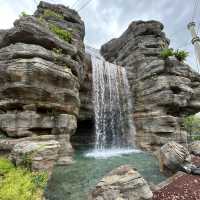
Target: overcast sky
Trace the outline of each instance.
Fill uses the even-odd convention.
[[[184,49],[190,52],[190,56],[188,60],[189,64],[194,68],[197,68],[194,53],[193,47],[190,43],[191,37],[187,29],[187,25],[192,19],[193,15],[196,22],[200,25],[200,2],[195,12],[194,9],[195,1],[199,2],[199,0],[92,0],[89,4],[81,10],[79,12],[85,23],[86,29],[85,43],[96,48],[100,48],[100,46],[114,37],[119,37],[125,30],[132,21],[139,20],[159,20],[164,24],[165,28],[164,30],[171,41],[171,46],[174,48],[179,48]],[[36,8],[36,2],[40,2],[37,0],[0,0],[0,29],[4,29],[12,27],[13,22],[19,15],[23,11],[29,14],[32,14]],[[53,3],[58,3],[78,9],[78,10],[91,0],[46,0],[47,1]],[[76,5],[73,4],[77,1]]]

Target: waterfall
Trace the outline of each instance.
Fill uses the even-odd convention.
[[[92,62],[93,94],[93,98],[95,117],[96,138],[95,147],[95,152],[103,152],[106,150],[114,150],[120,152],[125,149],[130,151],[130,147],[134,147],[134,140],[135,130],[133,122],[132,112],[133,112],[130,90],[127,77],[125,68],[105,61],[98,52],[91,49],[88,50],[91,57]]]

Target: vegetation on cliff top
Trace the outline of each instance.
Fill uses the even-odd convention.
[[[189,53],[183,50],[177,50],[174,52],[174,56],[180,61],[185,61],[189,54]]]
[[[175,55],[173,53],[173,49],[171,48],[166,48],[162,50],[160,54],[160,55],[163,59],[167,59],[169,57]]]
[[[25,17],[29,15],[24,11],[23,10],[19,16],[20,17]]]
[[[15,167],[8,159],[0,157],[0,199],[3,200],[14,200],[12,199],[21,200],[40,200],[42,199],[43,191],[47,183],[48,178],[48,174],[45,172],[31,172],[27,169],[23,168]]]
[[[44,12],[43,17],[54,17],[58,19],[63,20],[64,18],[65,17],[61,14],[56,12],[49,9],[46,9]]]
[[[183,50],[179,50],[179,49],[175,51],[171,48],[164,48],[161,52],[160,54],[161,58],[166,59],[170,57],[171,56],[175,56],[177,60],[179,60],[181,62],[186,60],[186,59],[189,55],[189,53]]]

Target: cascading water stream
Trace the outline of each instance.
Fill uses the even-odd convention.
[[[135,130],[132,117],[132,105],[129,87],[125,68],[115,65],[105,61],[98,53],[90,49],[89,53],[90,53],[92,61],[93,77],[93,96],[95,116],[96,139],[95,146],[95,150],[87,154],[87,156],[102,157],[108,157],[117,154],[130,153],[135,152],[134,148],[134,140]]]

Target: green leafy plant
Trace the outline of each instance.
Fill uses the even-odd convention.
[[[189,53],[183,50],[177,50],[174,52],[174,56],[178,59],[177,60],[181,61],[185,61],[186,59],[189,55]]]
[[[20,17],[25,17],[29,15],[24,11],[22,11],[20,15]]]
[[[198,136],[193,136],[192,139],[194,141],[199,141],[200,139],[200,135],[196,135]]]
[[[65,17],[61,14],[56,12],[49,9],[46,9],[43,14],[43,17],[54,17],[58,19],[63,20],[64,18]]]
[[[54,48],[52,49],[54,53],[58,55],[62,55],[63,54],[63,50],[60,48]]]
[[[50,24],[50,30],[54,33],[61,39],[69,43],[73,42],[72,41],[72,34],[70,32],[58,27],[59,26],[56,26],[52,24]]]
[[[196,139],[200,138],[200,117],[193,115],[191,116],[185,117],[183,120],[183,124],[188,134],[188,138],[189,137],[188,139],[191,141],[194,140],[198,140]]]
[[[36,191],[36,187],[32,181],[32,178],[30,174],[25,171],[27,170],[19,169],[15,169],[17,170],[12,170],[6,174],[6,175],[2,180],[0,183],[0,197],[3,197],[3,200],[9,200],[16,199],[25,200],[32,199],[32,196],[35,191]]]
[[[13,169],[14,169],[14,166],[8,159],[0,157],[0,175],[5,175],[3,174],[7,173]]]
[[[32,175],[32,179],[34,184],[38,187],[42,189],[44,189],[47,183],[48,179],[48,173],[46,172],[34,172]]]
[[[166,48],[162,50],[160,54],[160,55],[163,59],[167,59],[169,57],[174,55],[173,49],[171,48]]]
[[[45,23],[46,22],[45,19],[41,16],[36,19],[41,23]]]
[[[0,199],[3,200],[14,200],[12,199],[21,200],[38,200],[42,199],[43,193],[43,191],[47,183],[48,177],[48,173],[46,172],[32,172],[24,168],[16,168],[8,159],[0,157]]]
[[[27,153],[22,156],[22,160],[21,165],[26,168],[30,170],[31,170],[32,164],[32,153]]]

